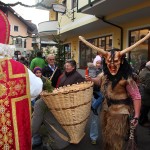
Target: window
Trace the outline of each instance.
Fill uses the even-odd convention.
[[[80,42],[79,47],[80,45],[80,68],[86,68],[88,62],[93,62],[93,60],[95,57],[97,53],[98,52],[94,50],[85,45],[83,42]],[[109,36],[105,36],[93,39],[89,39],[88,41],[94,45],[98,47],[105,49],[103,50],[108,50],[112,48],[112,35],[107,35]]]
[[[76,7],[77,7],[77,0],[72,0],[72,9]]]
[[[67,6],[67,0],[63,0],[62,3],[64,6]]]
[[[14,26],[14,31],[18,32],[18,28],[20,28],[18,26]]]
[[[130,39],[131,45],[134,43],[135,43],[135,36],[131,36],[131,41]]]
[[[64,45],[65,55],[65,59],[71,59],[71,44],[66,44]]]
[[[138,71],[142,63],[148,61],[150,58],[150,37],[149,39],[142,43],[131,51],[130,53],[129,51],[129,61],[134,65],[132,66],[138,70],[136,71]],[[135,43],[145,36],[148,33],[149,29],[150,28],[145,28],[143,29],[133,30],[129,32],[129,46],[133,45]]]
[[[26,38],[24,41],[24,48],[26,48]]]
[[[102,49],[108,50],[112,48],[112,35],[110,35],[108,36],[100,37],[99,40],[99,47],[104,48]]]
[[[16,38],[16,43],[15,44],[17,48],[21,48],[22,46],[22,39],[20,38]]]
[[[88,62],[92,62],[95,57],[97,52],[93,50],[87,46],[82,42],[80,42],[80,68],[84,68],[82,69],[86,68]],[[98,39],[89,39],[88,41],[94,45],[97,46],[98,44]]]

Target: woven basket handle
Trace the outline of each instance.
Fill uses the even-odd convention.
[[[52,125],[45,120],[46,123],[57,133],[59,137],[63,139],[65,141],[69,142],[70,140],[70,139],[61,133]]]
[[[58,68],[57,66],[50,78],[50,82],[51,81],[54,75]]]

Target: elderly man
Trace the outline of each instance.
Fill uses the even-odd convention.
[[[150,126],[150,120],[148,118],[148,114],[150,110],[150,61],[148,61],[143,69],[141,70],[139,74],[140,86],[142,98],[142,104],[141,113],[140,117],[139,124],[145,126]]]
[[[61,70],[56,66],[55,61],[55,55],[53,54],[49,54],[46,59],[48,63],[48,65],[43,68],[42,71],[42,75],[51,79],[52,83],[52,86],[55,87],[56,87],[57,81],[58,79],[61,74]]]

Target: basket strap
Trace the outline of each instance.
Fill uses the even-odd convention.
[[[46,123],[57,133],[59,137],[63,139],[64,141],[68,141],[69,143],[70,139],[61,133],[52,125],[45,120]]]
[[[51,81],[53,77],[58,68],[57,66],[50,78]]]

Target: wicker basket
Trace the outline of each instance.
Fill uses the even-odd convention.
[[[83,82],[85,83],[75,84],[68,86],[60,87],[59,89],[55,89],[52,93],[47,93],[49,92],[43,91],[41,94],[41,96],[55,117],[68,134],[70,138],[70,141],[68,142],[76,144],[80,142],[83,137],[85,133],[84,134],[85,127],[86,125],[90,114],[91,100],[93,93],[93,86],[92,88],[93,83],[91,82]]]

